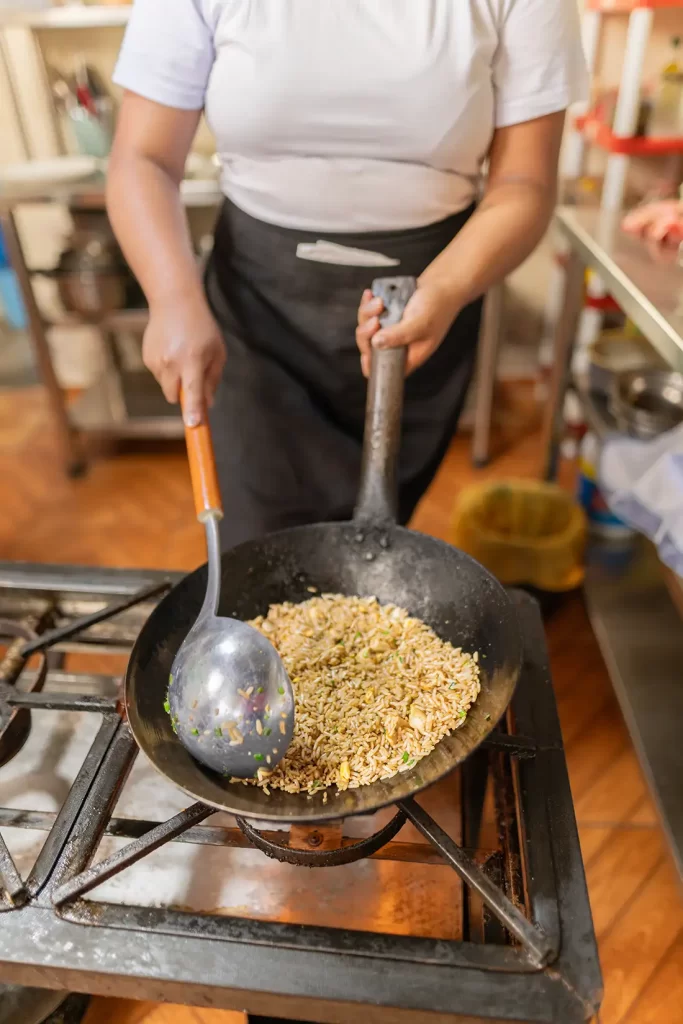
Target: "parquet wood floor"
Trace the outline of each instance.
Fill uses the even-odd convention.
[[[605,995],[600,1024],[683,1024],[683,908],[679,886],[658,821],[579,595],[569,598],[549,621],[548,637],[569,767],[605,981]],[[129,454],[94,462],[87,477],[77,482],[66,480],[49,426],[44,398],[38,389],[0,396],[0,559],[105,565],[190,569],[203,560],[203,535],[194,522],[187,467],[182,449]],[[528,417],[515,416],[508,423],[508,447],[490,468],[475,474],[469,463],[467,441],[456,440],[415,521],[416,528],[446,537],[454,498],[461,486],[488,475],[534,475],[539,461],[538,438]],[[242,1024],[242,1014],[98,999],[93,1002],[86,1024]]]

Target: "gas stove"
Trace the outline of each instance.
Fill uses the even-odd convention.
[[[421,795],[406,817],[405,809],[284,831],[257,821],[236,820],[196,803],[158,775],[137,749],[119,703],[127,654],[155,602],[180,576],[165,573],[0,564],[0,635],[5,646],[0,665],[0,981],[15,1000],[19,986],[241,1010],[258,1019],[356,1024],[359,1012],[369,1024],[520,1021],[571,1024],[592,1019],[602,997],[600,971],[540,613],[533,599],[513,591],[524,641],[524,669],[506,721],[459,770]]]

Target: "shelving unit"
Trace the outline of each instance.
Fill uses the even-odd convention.
[[[3,9],[0,4],[0,28],[15,27],[23,27],[33,29],[87,29],[125,26],[130,18],[131,6],[112,6],[108,5],[86,6],[77,5],[47,8],[43,10],[29,10],[23,11]]]
[[[167,404],[157,383],[147,370],[127,369],[121,362],[117,334],[143,335],[148,319],[147,309],[121,309],[86,321],[76,314],[66,314],[56,322],[46,320],[38,306],[33,285],[40,272],[27,266],[15,217],[16,210],[23,205],[59,204],[63,207],[104,211],[104,178],[97,174],[80,182],[0,184],[0,223],[7,242],[29,320],[29,333],[51,409],[53,430],[63,449],[68,474],[77,475],[85,469],[88,439],[97,437],[117,440],[182,437],[183,427],[177,408]],[[130,19],[132,5],[73,5],[34,10],[5,8],[0,0],[0,46],[12,39],[21,57],[30,39],[37,66],[36,86],[49,92],[43,47],[54,31],[82,31],[77,47],[86,49],[94,31],[122,29]],[[83,325],[96,330],[101,338],[103,366],[101,374],[75,401],[69,404],[57,378],[49,342],[51,329]],[[181,195],[185,209],[216,211],[223,199],[218,181],[211,177],[204,180],[192,178],[181,183]],[[15,103],[19,122],[32,114]],[[26,159],[36,155],[26,143]],[[55,144],[61,148],[59,133],[54,131]],[[56,111],[51,111],[56,125]]]
[[[679,9],[683,13],[683,0],[587,0],[583,23],[583,39],[589,73],[592,79],[596,71],[601,36],[606,16],[628,16],[628,29],[613,127],[606,125],[592,116],[588,102],[576,110],[571,132],[567,140],[562,176],[564,180],[576,181],[583,177],[588,146],[596,145],[608,153],[600,202],[601,209],[617,215],[622,209],[630,160],[635,157],[683,156],[683,137],[655,138],[636,135],[640,108],[640,96],[643,68],[656,9]],[[588,301],[578,322],[577,362],[580,367],[582,354],[601,330],[605,308],[609,306],[608,295],[602,280],[593,274],[587,286]],[[567,255],[566,243],[560,241],[548,292],[541,345],[541,364],[549,367],[555,325],[560,314],[564,282],[563,264]]]
[[[50,187],[31,185],[12,189],[0,188],[0,223],[28,316],[30,335],[51,408],[54,431],[61,441],[69,474],[78,476],[85,468],[86,451],[83,442],[88,436],[115,440],[181,438],[183,431],[182,421],[176,408],[167,404],[157,383],[147,370],[126,370],[119,363],[112,337],[121,332],[143,333],[148,321],[148,311],[144,309],[127,309],[112,311],[89,323],[101,333],[106,367],[101,376],[72,404],[68,404],[56,376],[48,339],[49,326],[38,307],[32,284],[33,277],[41,273],[27,266],[14,216],[16,208],[26,203],[34,204],[59,202],[66,206],[102,210],[105,203],[104,178],[96,177],[88,181]],[[223,198],[217,181],[190,181],[180,188],[185,208],[216,210]],[[58,326],[85,323],[73,314],[60,322]]]
[[[623,137],[617,136],[611,128],[596,118],[589,115],[576,117],[574,124],[575,130],[581,133],[585,140],[597,146],[610,153],[634,157],[664,156],[678,154],[683,154],[683,137],[653,137],[645,136]]]
[[[681,8],[680,0],[587,0],[586,5],[587,10],[596,11],[600,13],[630,13],[637,8],[664,9]]]

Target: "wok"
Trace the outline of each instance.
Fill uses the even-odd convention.
[[[206,588],[207,569],[204,565],[189,575],[162,599],[145,624],[132,651],[125,682],[125,701],[129,723],[137,743],[159,772],[198,801],[238,816],[292,823],[317,822],[373,812],[404,800],[441,779],[467,758],[496,726],[511,700],[521,667],[521,646],[515,610],[503,588],[487,570],[463,552],[447,544],[396,525],[397,470],[406,350],[375,352],[369,386],[360,492],[353,522],[316,524],[285,530],[241,545],[223,555],[220,614],[246,620],[265,613],[273,602],[309,600],[311,587],[322,593],[374,596],[382,603],[394,603],[430,625],[440,637],[467,650],[480,652],[481,692],[462,727],[446,737],[412,769],[380,782],[342,792],[328,791],[328,802],[323,804],[323,794],[289,794],[273,789],[269,797],[258,787],[234,784],[195,761],[175,736],[163,706],[173,659],[200,609]],[[375,292],[383,297],[390,322],[399,320],[409,293],[404,277],[375,282]]]

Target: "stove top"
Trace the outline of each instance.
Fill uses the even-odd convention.
[[[195,803],[159,775],[138,751],[118,702],[127,653],[157,598],[180,577],[163,573],[0,564],[0,636],[5,647],[0,666],[0,980],[9,984],[234,1009],[280,1019],[351,1024],[361,1011],[370,1024],[472,1021],[579,1022],[592,1019],[601,998],[601,978],[540,613],[530,597],[513,591],[525,645],[524,671],[506,721],[460,770],[401,807],[336,823],[279,831],[269,824],[232,818]]]

